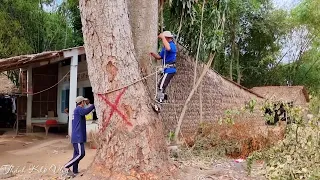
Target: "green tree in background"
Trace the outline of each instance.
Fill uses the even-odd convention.
[[[203,44],[200,51],[200,61],[204,61],[204,57],[208,56],[205,49],[214,41],[215,34],[223,33],[213,31],[212,15],[214,15],[214,10],[211,4],[218,3],[226,3],[227,11],[224,43],[224,47],[218,50],[214,65],[214,69],[233,80],[237,80],[237,82],[249,87],[263,85],[267,85],[271,67],[275,64],[281,48],[281,42],[278,40],[287,33],[288,27],[286,23],[287,19],[287,13],[280,10],[274,10],[270,1],[266,0],[250,0],[240,1],[234,0],[224,1],[186,1],[174,0],[165,6],[165,28],[174,32],[178,32],[180,28],[178,41],[188,48],[192,55],[196,54],[198,45],[199,34],[201,26],[201,9],[203,2],[207,2],[205,4],[203,19]]]
[[[40,5],[38,0],[22,1],[24,0],[0,0],[1,5],[0,10],[1,17],[0,18],[1,23],[0,34],[0,57],[2,58],[21,54],[32,53],[37,53],[49,50],[57,50],[74,46],[76,44],[73,39],[74,39],[73,29],[71,27],[66,15],[62,11],[52,12],[46,12],[41,3]],[[50,3],[49,0],[43,3]]]
[[[319,53],[318,48],[320,44],[319,34],[320,24],[320,14],[318,10],[320,6],[320,2],[316,0],[305,0],[289,13],[285,11],[274,9],[270,0],[226,0],[222,1],[212,0],[172,0],[164,2],[164,29],[172,31],[179,36],[177,41],[190,51],[190,55],[195,57],[197,53],[201,27],[202,23],[201,45],[199,49],[199,61],[206,62],[210,49],[214,49],[217,41],[222,41],[222,45],[216,51],[216,57],[212,67],[221,74],[247,87],[271,85],[287,85],[287,81],[293,85],[304,85],[312,92],[319,92],[320,87],[319,74]],[[55,50],[83,45],[82,27],[79,6],[79,0],[65,0],[55,11],[49,12],[44,11],[44,5],[51,5],[54,0],[32,0],[28,1],[18,0],[0,0],[0,58],[22,54],[35,53],[50,50]],[[288,35],[300,29],[307,30],[307,45],[295,44],[293,46],[300,46],[297,51],[298,56],[286,57],[286,63],[282,63],[283,59],[282,49],[288,40]],[[215,31],[217,22],[215,16],[220,16],[215,10],[215,5],[226,7],[224,32]],[[223,40],[217,38],[224,34]],[[305,40],[306,37],[299,37]]]
[[[32,0],[28,1],[18,0],[0,0],[0,58],[4,58],[23,54],[38,53],[51,50],[58,50],[71,47],[77,45],[76,36],[66,14],[62,11],[50,12],[46,12],[43,5],[52,3],[52,1],[44,1]],[[15,71],[10,71],[4,74],[18,86],[17,80],[18,73]]]
[[[72,28],[74,36],[74,42],[77,46],[81,46],[83,45],[83,41],[82,26],[80,13],[79,6],[79,0],[68,0],[64,2],[63,2],[60,7],[60,11],[64,13],[70,21],[70,24]]]
[[[306,39],[306,43],[302,45],[298,44],[297,46],[304,46],[300,52],[300,54],[297,59],[289,59],[294,63],[284,65],[280,70],[283,69],[284,72],[290,72],[285,75],[286,79],[291,79],[293,85],[302,85],[306,86],[309,91],[313,94],[319,96],[320,92],[320,53],[319,49],[320,43],[320,14],[319,10],[320,6],[320,1],[316,0],[304,0],[296,7],[291,11],[291,22],[296,29],[303,29],[306,35],[302,38]]]
[[[270,85],[273,78],[272,67],[277,63],[277,59],[280,55],[282,45],[280,41],[286,34],[288,30],[286,24],[287,14],[283,11],[275,11],[266,5],[266,7],[261,9],[258,13],[249,17],[251,20],[252,26],[248,30],[245,36],[242,40],[240,44],[241,49],[240,58],[240,65],[243,70],[243,85],[249,87]]]

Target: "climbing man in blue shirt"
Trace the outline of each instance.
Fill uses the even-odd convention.
[[[157,99],[156,97],[157,102],[161,104],[163,101],[167,99],[167,94],[166,96],[165,91],[169,84],[171,80],[174,76],[176,72],[176,65],[175,67],[176,59],[177,49],[175,44],[173,40],[173,36],[170,31],[163,31],[165,32],[159,34],[158,37],[162,41],[163,45],[163,47],[160,53],[159,54],[151,52],[150,54],[151,54],[155,59],[160,60],[162,59],[163,68],[163,74],[158,83],[158,84]],[[158,112],[159,112],[160,108],[158,106],[154,107],[154,110]]]
[[[86,122],[85,115],[89,114],[95,107],[94,105],[88,106],[90,107],[85,108],[85,101],[89,99],[87,99],[81,96],[78,96],[75,101],[76,105],[76,107],[74,111],[72,123],[72,131],[71,142],[73,145],[74,150],[73,157],[68,163],[64,166],[66,171],[65,175],[70,177],[74,177],[79,173],[78,169],[78,165],[80,161],[85,155],[85,151],[84,144],[87,140],[86,126]],[[72,165],[73,167],[73,172],[69,169]]]

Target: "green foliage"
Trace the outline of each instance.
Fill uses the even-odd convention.
[[[62,11],[52,12],[47,12],[42,9],[42,4],[39,5],[39,1],[37,0],[28,1],[14,0],[10,1],[2,0],[0,10],[0,58],[22,54],[31,53],[37,53],[50,50],[56,50],[71,47],[75,45],[73,41],[73,31],[69,24],[67,16]],[[53,3],[50,1],[44,1],[44,3]]]
[[[14,55],[31,52],[32,51],[32,47],[30,46],[28,42],[25,38],[23,29],[21,25],[18,20],[15,20],[11,19],[8,13],[1,11],[1,5],[0,10],[0,58],[7,57],[13,55]]]
[[[295,124],[287,125],[285,136],[285,139],[270,149],[253,153],[247,160],[249,173],[250,173],[252,165],[255,160],[264,160],[266,164],[266,169],[260,173],[264,174],[268,179],[319,179],[320,161],[320,153],[319,149],[320,135],[320,129],[319,124],[320,118],[320,114],[314,114],[316,117],[308,121],[303,119],[303,110],[299,107],[290,108],[286,107],[289,116],[295,118]]]
[[[298,64],[294,74],[293,73],[294,84],[306,85],[304,86],[308,87],[308,91],[320,93],[320,78],[319,74],[320,70],[320,62],[319,60],[320,52],[318,52],[317,47],[315,47],[304,53],[301,60],[294,64]]]
[[[248,113],[253,113],[256,105],[257,104],[257,100],[256,99],[252,99],[247,103],[245,105],[245,110],[248,110],[250,112]]]
[[[224,75],[231,74],[237,69],[238,73],[232,78],[239,78],[244,85],[251,87],[253,86],[267,84],[270,79],[270,66],[276,63],[275,61],[279,53],[281,46],[279,39],[289,30],[287,24],[287,14],[283,11],[275,11],[268,0],[247,0],[243,1],[231,0],[217,1],[213,0],[205,1],[205,7],[203,21],[203,32],[202,45],[200,49],[200,61],[205,62],[210,49],[216,49],[216,58],[213,66],[218,72]],[[185,1],[173,0],[171,7],[168,3],[165,7],[165,28],[174,32],[178,31],[182,14],[182,26],[178,41],[190,50],[191,55],[195,55],[197,51],[201,20],[202,7],[203,1],[188,1],[190,6],[184,7],[180,4]],[[225,25],[223,29],[217,30],[217,27],[219,19],[225,19]],[[237,65],[232,65],[232,61],[234,64],[237,60]]]
[[[318,10],[320,6],[320,1],[314,0],[303,0],[300,4],[291,11],[290,18],[286,21],[289,22],[285,25],[294,32],[300,31],[304,31],[304,35],[300,37],[296,35],[294,38],[300,41],[296,44],[293,44],[297,50],[296,55],[288,57],[287,61],[291,61],[293,63],[285,64],[277,64],[270,69],[269,77],[267,75],[267,80],[268,84],[277,85],[285,85],[285,81],[292,81],[292,85],[304,85],[308,90],[310,92],[314,94],[320,94],[320,78],[319,74],[320,70],[320,63],[319,59],[320,55],[319,51],[320,39],[319,28],[320,30],[320,14]]]
[[[309,28],[308,29],[314,33],[319,34],[320,18],[320,14],[319,10],[320,6],[320,2],[317,0],[303,0],[297,7],[292,10],[291,15],[292,13],[293,22],[295,22],[298,26],[301,25],[305,25]]]
[[[285,12],[281,11],[273,11],[268,7],[269,5],[267,3],[265,8],[261,9],[255,14],[248,16],[249,21],[252,25],[246,31],[244,36],[239,43],[240,45],[240,52],[245,52],[240,55],[240,65],[242,70],[243,76],[243,85],[249,87],[258,86],[262,86],[268,84],[268,80],[274,77],[270,72],[270,67],[276,64],[276,60],[280,52],[281,46],[279,39],[286,34],[287,30],[286,26],[284,25],[287,17]]]
[[[255,153],[250,157],[248,159],[249,167],[251,167],[253,160],[258,159],[264,159],[266,163],[266,170],[265,174],[268,179],[302,179],[311,178],[312,176],[316,176],[320,169],[319,158],[320,158],[319,149],[319,130],[318,126],[310,125],[312,124],[303,126],[296,124],[288,126],[286,134],[285,139],[277,145],[266,151],[259,152]],[[318,122],[313,121],[314,124]]]
[[[228,109],[224,111],[224,116],[219,119],[219,123],[220,125],[224,123],[229,124],[234,124],[237,117],[242,116],[246,113],[249,112],[249,114],[251,114],[253,113],[255,109],[257,104],[257,100],[255,99],[251,99],[249,102],[245,103],[244,107],[237,109]]]
[[[318,94],[318,96],[316,95],[310,95],[309,111],[312,114],[319,114],[320,112],[320,98]]]
[[[261,108],[262,111],[264,116],[265,121],[267,122],[271,122],[273,125],[274,121],[274,117],[275,113],[274,115],[275,112],[273,111],[274,107],[274,103],[273,103],[269,101],[265,101],[262,107]],[[265,112],[267,112],[265,111],[269,109],[269,110],[273,110],[269,113],[264,113]]]
[[[38,0],[23,1],[21,0],[0,0],[0,58],[4,58],[23,54],[38,53],[51,50],[58,50],[71,47],[77,45],[77,34],[75,34],[68,21],[68,17],[63,11],[51,12],[46,12],[43,8],[43,4],[51,4],[53,0],[41,1],[40,5]],[[14,70],[9,72],[5,73],[8,77],[16,85],[18,85],[18,73]]]
[[[73,30],[74,39],[74,43],[78,46],[83,45],[84,41],[83,43],[82,27],[80,11],[79,6],[79,0],[68,0],[64,2],[63,2],[61,6],[60,7],[60,11],[66,14],[67,18],[70,19],[71,24],[70,24]]]
[[[228,109],[224,111],[224,116],[225,117],[221,118],[220,117],[219,124],[222,124],[224,122],[228,124],[234,124],[235,117],[241,113],[237,110]]]
[[[316,47],[312,47],[311,49],[303,53],[300,59],[300,60],[297,61],[290,64],[279,65],[270,71],[273,75],[269,77],[270,81],[269,80],[270,84],[275,85],[287,85],[284,83],[288,80],[293,80],[292,85],[301,85],[305,86],[310,94],[314,94],[316,95],[320,93],[320,78],[319,74],[320,70],[320,62],[318,57],[320,56],[320,55]]]
[[[196,54],[198,46],[198,41],[195,39],[199,39],[201,25],[202,5],[203,1],[181,1],[177,0],[172,2],[172,4],[166,4],[165,9],[165,29],[177,32],[179,28],[182,12],[183,12],[182,28],[180,34],[179,42],[189,50],[192,55]],[[203,26],[202,45],[200,49],[200,57],[201,61],[205,62],[210,54],[220,48],[224,40],[224,29],[226,20],[225,16],[227,8],[227,0],[222,1],[211,1],[205,2],[204,14],[203,21]]]
[[[168,135],[168,138],[169,142],[173,142],[175,136],[174,132],[170,131]]]

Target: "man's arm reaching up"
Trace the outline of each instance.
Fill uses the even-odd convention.
[[[89,106],[91,107],[86,108],[82,108],[79,110],[79,114],[82,116],[84,116],[88,114],[94,109],[95,109],[95,106],[93,105]]]

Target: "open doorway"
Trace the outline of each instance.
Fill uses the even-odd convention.
[[[91,104],[94,104],[94,100],[93,96],[92,87],[84,87],[83,90],[83,97],[88,98],[89,99]]]
[[[83,90],[83,95],[84,97],[89,99],[91,104],[94,104],[94,96],[92,91],[92,87],[84,87]],[[93,121],[96,121],[97,119],[96,111],[94,111],[93,114]]]
[[[16,108],[16,99],[8,96],[0,96],[0,116],[1,114],[0,123],[0,128],[11,128],[13,127],[16,120],[16,114],[15,116]],[[1,135],[1,131],[0,133]]]

